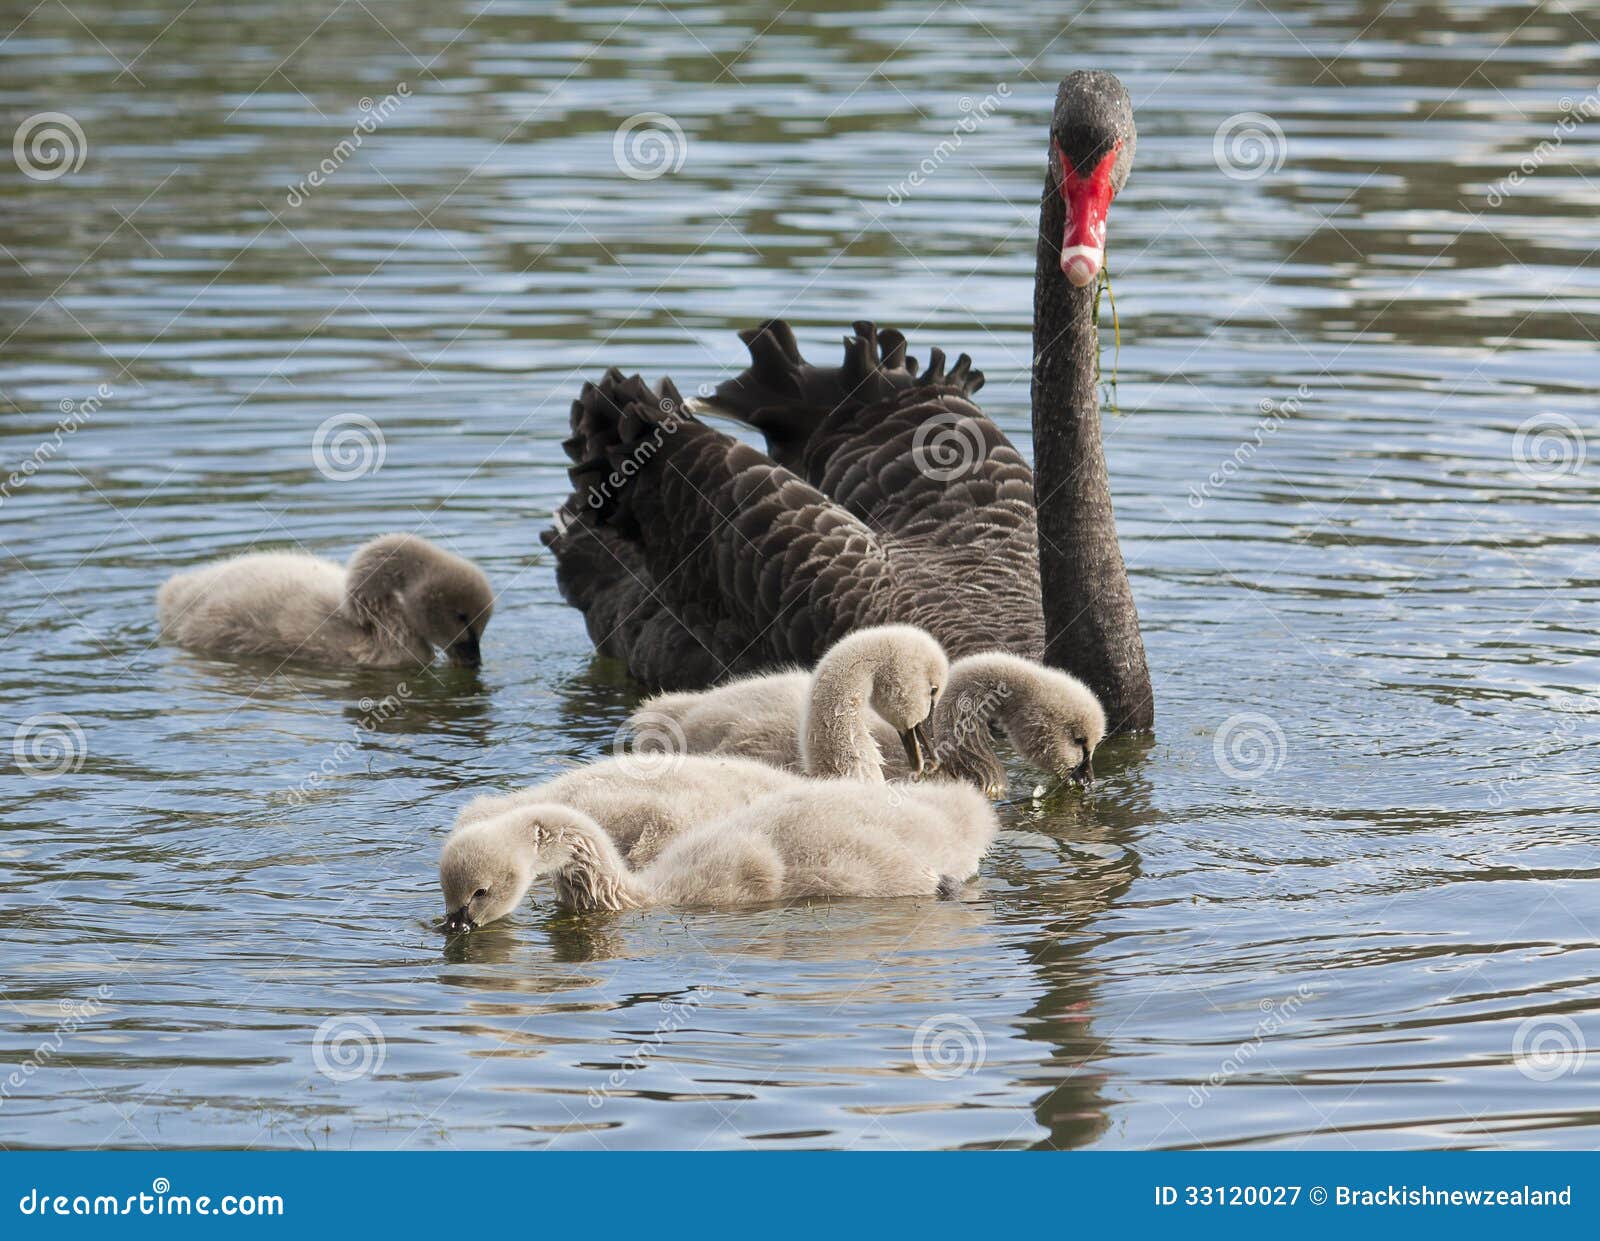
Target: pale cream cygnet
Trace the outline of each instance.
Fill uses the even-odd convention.
[[[229,656],[266,656],[326,664],[391,667],[427,664],[441,648],[455,664],[476,667],[481,661],[480,642],[493,610],[494,595],[484,574],[475,565],[413,534],[383,534],[359,548],[347,566],[303,553],[267,552],[244,554],[174,575],[158,589],[157,604],[162,636],[192,649]]]

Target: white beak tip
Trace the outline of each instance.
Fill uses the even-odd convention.
[[[1103,250],[1094,247],[1082,246],[1074,246],[1063,250],[1061,254],[1061,270],[1070,283],[1079,288],[1083,288],[1091,285],[1098,275],[1103,261]]]

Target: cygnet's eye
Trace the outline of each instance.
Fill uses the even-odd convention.
[[[488,893],[488,889],[484,888],[478,888],[474,894],[474,899],[481,900],[487,897]]]
[[[458,622],[465,623],[469,620],[468,614],[464,611],[458,611],[456,614],[456,618]]]
[[[1073,743],[1086,752],[1088,751],[1088,743],[1086,737],[1073,737]]]
[[[941,688],[937,685],[933,685],[930,690],[930,698],[936,700],[941,692]]]

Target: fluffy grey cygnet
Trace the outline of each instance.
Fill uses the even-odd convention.
[[[1069,674],[1003,651],[966,656],[950,665],[946,683],[920,740],[925,763],[938,775],[975,784],[991,796],[1002,796],[1008,784],[1005,769],[994,749],[993,736],[1004,734],[1025,762],[1061,780],[1092,781],[1092,755],[1106,732],[1106,714],[1087,685]],[[666,719],[680,730],[689,753],[734,753],[796,772],[807,770],[803,733],[809,719],[861,719],[873,744],[870,750],[855,729],[834,733],[844,739],[831,753],[847,755],[860,768],[878,760],[878,771],[866,778],[904,779],[914,772],[899,747],[899,730],[876,711],[872,700],[856,715],[829,695],[821,664],[817,676],[795,671],[744,678],[706,692],[661,695],[644,703],[632,719],[637,728]],[[820,704],[813,700],[814,687],[825,694]],[[850,769],[848,762],[834,772],[841,775]]]
[[[893,897],[936,894],[975,873],[999,826],[993,810],[979,792],[964,785],[876,786],[845,780],[807,780],[794,788],[760,797],[738,810],[681,833],[648,865],[631,869],[600,822],[568,805],[528,801],[458,827],[445,842],[439,866],[448,931],[470,930],[511,913],[542,874],[553,877],[558,905],[575,910],[620,910],[644,906],[730,906],[819,897]]]
[[[493,593],[484,574],[471,563],[413,534],[383,534],[359,548],[347,566],[306,554],[281,552],[247,553],[168,578],[156,594],[162,636],[192,649],[229,656],[267,656],[326,664],[351,664],[368,667],[400,667],[430,663],[436,648],[445,650],[453,663],[476,667],[481,660],[480,641],[493,609]]]
[[[912,625],[889,625],[855,631],[831,646],[812,673],[793,671],[747,677],[704,692],[660,695],[644,702],[629,722],[639,731],[659,730],[664,722],[681,733],[688,753],[734,753],[810,775],[883,782],[886,764],[901,773],[921,773],[928,760],[928,722],[951,671],[942,648],[928,633]]]

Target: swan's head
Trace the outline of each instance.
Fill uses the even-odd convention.
[[[1064,781],[1073,780],[1087,787],[1093,783],[1092,755],[1106,732],[1106,715],[1098,699],[1084,683],[1066,672],[1021,660],[1025,667],[1016,678],[1017,691],[1011,704],[1001,709],[996,718],[1019,754],[1036,767]]]
[[[929,633],[912,626],[886,626],[861,632],[859,636],[874,653],[870,707],[899,734],[913,774],[923,774],[933,753],[927,730],[928,722],[949,677],[949,663],[943,648]]]
[[[481,638],[492,614],[494,599],[492,590],[484,574],[473,564],[426,543],[427,552],[420,562],[420,572],[409,590],[403,592],[407,615],[415,629],[436,648],[446,651],[453,664],[476,668],[481,662]]]
[[[494,595],[486,577],[475,565],[415,535],[393,533],[372,541],[359,550],[351,564],[352,588],[367,593],[391,591],[403,624],[438,650],[444,650],[453,664],[476,668],[481,662],[480,642],[493,611]]]
[[[440,857],[439,874],[445,905],[445,929],[451,933],[470,930],[505,916],[519,905],[535,878],[536,851],[510,812],[474,821],[458,828],[447,838]]]
[[[459,823],[446,841],[440,858],[440,881],[445,903],[445,930],[452,932],[471,930],[507,915],[518,906],[535,880],[546,873],[555,879],[558,902],[570,908],[619,910],[635,907],[640,901],[625,866],[600,824],[586,814],[561,804],[532,802],[516,805],[499,813]]]
[[[813,674],[802,732],[804,761],[807,772],[836,776],[851,772],[856,779],[881,780],[882,755],[870,733],[867,717],[869,708],[899,736],[914,775],[925,774],[931,751],[926,727],[949,675],[948,659],[939,643],[925,631],[910,625],[887,625],[853,631],[833,644],[823,656]]]
[[[1067,673],[1007,653],[993,652],[959,659],[951,669],[951,695],[946,701],[946,720],[941,734],[953,752],[948,761],[940,760],[950,774],[976,783],[994,796],[1005,787],[1004,769],[984,741],[989,733],[1005,734],[1018,754],[1035,767],[1065,781],[1074,779],[1087,787],[1093,780],[1092,755],[1106,732],[1106,716],[1097,698],[1081,681]]]
[[[1093,284],[1104,263],[1109,205],[1125,183],[1133,162],[1136,138],[1131,101],[1125,88],[1115,75],[1102,71],[1075,71],[1060,83],[1051,128],[1051,185],[1063,200],[1065,216],[1059,254],[1062,273],[1073,286],[1083,288]]]

